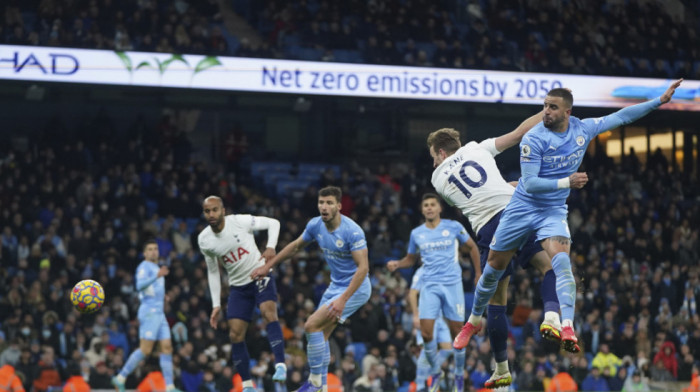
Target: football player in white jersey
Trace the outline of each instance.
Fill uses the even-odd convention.
[[[499,137],[487,139],[480,143],[470,142],[462,146],[459,133],[453,129],[441,129],[431,133],[426,141],[435,167],[431,181],[436,190],[448,204],[458,207],[467,218],[476,233],[481,259],[482,271],[486,266],[486,259],[494,232],[497,227],[502,213],[514,192],[514,185],[505,181],[501,175],[494,158],[498,153],[518,144],[524,135],[528,131],[541,120],[543,114],[539,113],[524,121],[513,131]],[[489,302],[488,315],[488,332],[496,362],[495,372],[485,384],[485,388],[495,388],[510,385],[512,381],[507,360],[507,344],[508,326],[505,314],[507,302],[507,288],[513,269],[512,262],[498,283],[496,293]],[[545,311],[545,319],[540,328],[543,337],[558,342],[560,337],[559,305],[556,294],[556,279],[551,269],[551,261],[533,237],[517,254],[514,261],[523,266],[534,265],[544,276],[541,290]],[[455,341],[455,348],[465,347],[458,342],[459,335]]]
[[[243,392],[254,392],[250,369],[250,360],[245,341],[246,331],[256,305],[258,306],[266,325],[267,334],[276,362],[273,381],[282,383],[286,381],[286,366],[284,360],[284,345],[282,331],[278,321],[277,306],[277,293],[274,279],[268,277],[255,281],[250,278],[251,272],[276,255],[275,249],[279,235],[280,225],[278,220],[266,217],[237,214],[227,215],[220,197],[210,196],[203,201],[203,213],[209,224],[198,236],[198,244],[207,264],[209,285],[213,307],[210,320],[211,326],[216,329],[221,308],[221,282],[219,267],[220,262],[227,271],[230,288],[226,315],[228,320],[229,335],[232,342],[232,359],[243,381]],[[268,239],[265,251],[261,254],[257,246],[253,233],[260,230],[267,230]]]

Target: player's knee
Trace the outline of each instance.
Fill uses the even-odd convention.
[[[261,310],[261,313],[264,320],[267,323],[278,321],[278,317],[276,309],[264,309],[266,310]]]
[[[433,335],[432,330],[421,330],[421,334],[423,339],[425,342],[429,342],[433,340]]]
[[[150,355],[153,349],[153,346],[151,345],[140,345],[140,347],[139,347],[144,357],[146,357]]]
[[[173,350],[173,348],[171,344],[161,344],[160,351],[163,354],[172,354]]]
[[[510,259],[504,257],[499,253],[494,252],[490,252],[488,258],[487,263],[493,268],[498,270],[502,270],[506,268]]]
[[[231,329],[229,331],[229,337],[232,343],[239,343],[245,340],[245,331],[238,331]]]
[[[551,270],[552,270],[552,268],[551,264],[538,264],[536,267],[542,275],[544,275]]]
[[[305,322],[304,327],[305,332],[309,333],[312,332],[317,332],[320,330],[314,321],[310,318]]]

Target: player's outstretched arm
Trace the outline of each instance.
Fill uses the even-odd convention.
[[[664,93],[660,97],[635,105],[629,106],[602,118],[594,120],[595,134],[599,134],[608,130],[631,123],[643,117],[663,104],[670,102],[673,95],[684,79],[679,79],[672,83]]]
[[[305,242],[302,235],[295,240],[291,242],[272,258],[268,260],[264,265],[254,270],[251,274],[251,279],[255,280],[263,278],[268,275],[272,268],[281,261],[286,259],[292,256],[305,247],[311,242]]]
[[[495,146],[498,151],[502,152],[507,149],[520,143],[521,140],[524,135],[537,124],[542,121],[543,111],[540,112],[526,119],[514,130],[495,139]]]
[[[400,260],[392,260],[388,261],[386,267],[391,273],[400,268],[406,268],[410,267],[414,265],[417,259],[416,254],[407,253],[405,257]]]
[[[369,271],[368,250],[366,247],[351,252],[353,260],[357,266],[357,268],[347,288],[339,298],[328,305],[328,317],[338,319],[342,316],[346,302],[347,302],[362,284]]]

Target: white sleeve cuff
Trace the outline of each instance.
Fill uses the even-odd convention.
[[[496,147],[495,142],[495,138],[484,139],[481,143],[479,143],[481,147],[487,150],[491,155],[495,157],[496,155],[500,154],[501,150],[500,152]]]
[[[567,176],[566,178],[559,179],[557,182],[557,189],[566,189],[570,188],[570,180]]]

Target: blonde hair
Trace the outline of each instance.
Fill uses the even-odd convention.
[[[433,148],[436,152],[441,149],[447,153],[454,153],[461,147],[460,135],[458,131],[452,128],[443,128],[429,134],[427,140],[427,146]]]

